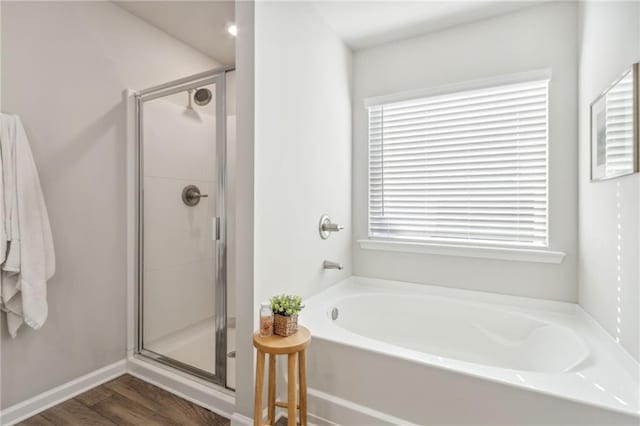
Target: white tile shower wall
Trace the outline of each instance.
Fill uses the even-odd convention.
[[[213,220],[215,213],[216,163],[215,159],[216,133],[215,117],[210,114],[210,108],[195,106],[188,108],[187,97],[182,95],[183,104],[157,99],[145,103],[143,132],[144,136],[144,296],[144,339],[146,344],[212,317],[215,313]],[[195,185],[209,198],[202,198],[197,206],[186,206],[181,199],[182,189],[188,185]]]
[[[57,257],[57,272],[48,287],[50,309],[48,321],[40,331],[24,329],[16,340],[11,340],[2,326],[2,407],[7,407],[125,357],[126,332],[125,217],[125,110],[121,95],[126,88],[141,89],[216,67],[218,63],[123,10],[111,2],[2,2],[2,111],[20,114],[25,124],[41,179],[52,227]]]
[[[550,92],[550,148],[549,182],[550,248],[568,253],[561,265],[364,250],[355,245],[353,257],[355,275],[463,288],[523,296],[572,301],[577,299],[576,269],[577,255],[577,135],[576,128],[577,118],[576,4],[554,1],[512,13],[455,27],[420,37],[358,51],[354,55],[354,100],[353,107],[354,129],[353,201],[354,240],[367,239],[367,161],[368,155],[367,118],[363,100],[368,97],[429,88],[527,71],[551,68],[553,74]]]
[[[306,297],[321,290],[351,274],[351,110],[350,104],[351,52],[343,43],[306,4],[291,2],[255,2],[255,241],[254,256],[255,304],[278,292],[292,292]],[[318,220],[323,213],[329,214],[334,221],[345,226],[345,230],[334,234],[327,240],[321,240],[318,231]],[[344,270],[323,270],[322,264],[325,259],[344,263]]]
[[[207,110],[203,111],[203,107],[195,106],[191,109],[187,108],[187,96],[181,104],[160,99],[152,100],[144,103],[144,158],[145,176],[184,179],[192,179],[200,181],[213,181],[216,175],[215,162],[215,114],[214,110],[208,111],[211,104],[207,105]]]
[[[600,182],[590,182],[590,126],[589,105],[608,85],[633,63],[640,61],[640,2],[580,2],[579,15],[580,54],[579,59],[579,145],[580,149],[579,186],[579,302],[621,345],[637,359],[640,355],[640,179],[639,174]]]

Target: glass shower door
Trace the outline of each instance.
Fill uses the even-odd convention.
[[[225,386],[226,368],[226,287],[224,218],[225,116],[225,77],[223,73],[140,95],[137,100],[139,151],[139,257],[138,352],[156,360]]]

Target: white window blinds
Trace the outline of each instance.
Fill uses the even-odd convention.
[[[547,152],[548,130],[548,79],[511,84],[378,105],[369,107],[369,237],[415,241],[536,246],[547,247]]]

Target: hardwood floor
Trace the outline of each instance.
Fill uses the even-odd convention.
[[[129,375],[124,375],[42,412],[20,423],[21,426],[39,426],[80,425],[84,426],[121,425],[142,425],[146,426],[165,425],[191,425],[226,426],[230,424],[229,420],[155,386]]]

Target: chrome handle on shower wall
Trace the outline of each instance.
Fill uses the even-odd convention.
[[[184,203],[188,206],[194,206],[198,204],[201,198],[205,198],[208,197],[208,194],[201,194],[199,188],[194,185],[188,185],[183,189],[182,194],[182,199]]]
[[[322,227],[322,230],[328,232],[337,232],[344,229],[344,226],[335,224],[333,223],[324,223]]]
[[[319,232],[322,239],[326,239],[329,238],[331,232],[337,232],[344,229],[344,226],[332,223],[330,217],[325,214],[321,216],[319,223]]]

